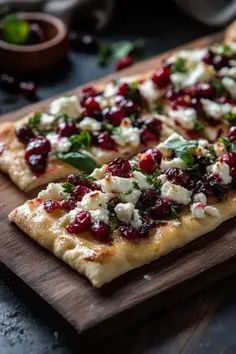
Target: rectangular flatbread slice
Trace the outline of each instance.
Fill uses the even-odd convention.
[[[11,212],[8,218],[30,237],[89,279],[94,287],[99,287],[124,273],[148,263],[184,245],[213,230],[224,221],[236,215],[236,193],[234,189],[236,175],[234,165],[236,165],[236,153],[230,152],[236,138],[231,137],[231,141],[222,140],[212,145],[205,141],[188,141],[175,133],[164,142],[129,161],[119,158],[93,172],[90,176],[70,175],[65,183],[50,183],[45,191],[40,192],[37,198],[28,201]]]

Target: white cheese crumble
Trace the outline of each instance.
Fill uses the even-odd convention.
[[[70,150],[71,146],[71,144],[68,138],[66,137],[60,137],[58,134],[54,133],[50,133],[46,136],[49,141],[50,141],[51,147],[51,151],[52,153],[59,152],[66,152]]]
[[[126,193],[133,189],[133,185],[134,179],[132,178],[126,178],[117,176],[107,175],[106,175],[104,179],[101,180],[101,188],[103,192],[109,192],[122,193]]]
[[[142,221],[139,214],[139,211],[136,209],[135,208],[133,204],[129,202],[130,203],[120,203],[116,205],[115,209],[114,209],[116,213],[119,220],[127,224],[131,224],[132,227],[137,228],[141,227],[142,225]]]
[[[208,214],[214,217],[218,217],[220,216],[219,212],[217,208],[212,206],[207,206],[203,203],[199,202],[196,202],[191,205],[190,209],[193,216],[194,217],[198,219],[203,219],[205,216],[205,214]]]
[[[122,193],[120,196],[121,200],[124,202],[130,202],[134,204],[135,205],[138,201],[141,194],[141,191],[136,189],[133,189],[131,193],[126,193],[128,194]]]
[[[85,118],[81,120],[78,126],[81,130],[93,131],[97,131],[101,130],[102,123],[97,121],[96,119],[89,117],[85,117]]]
[[[40,127],[45,129],[49,127],[54,123],[55,119],[56,118],[52,115],[46,113],[42,113],[40,117],[40,124],[39,122]]]
[[[148,183],[147,180],[147,176],[142,173],[143,172],[138,171],[134,170],[136,171],[133,171],[133,175],[134,177],[137,181],[139,188],[143,190],[148,189],[152,189],[154,188],[153,185]]]
[[[205,194],[203,193],[198,193],[193,196],[193,201],[196,202],[200,202],[204,204],[208,203],[207,202],[207,198]]]
[[[105,87],[104,91],[103,92],[103,96],[106,98],[110,98],[116,95],[118,90],[118,85],[116,85],[112,82],[109,82]]]
[[[96,221],[101,221],[107,224],[109,223],[109,211],[107,209],[103,208],[100,208],[96,210],[91,210],[89,211],[93,220]]]
[[[87,211],[90,212],[92,218],[96,221],[102,221],[106,223],[110,222],[109,221],[109,212],[107,208],[107,203],[110,198],[110,194],[103,193],[100,191],[92,191],[84,196],[81,201],[81,202],[78,203],[78,206]]]
[[[206,213],[212,216],[219,217],[220,217],[220,215],[219,211],[216,207],[210,206],[206,206],[204,210],[205,212]]]
[[[160,168],[164,170],[171,168],[179,168],[184,170],[186,167],[185,163],[184,162],[181,158],[177,157],[176,157],[172,159],[162,159],[161,161]]]
[[[188,108],[184,109],[185,108],[181,109],[175,110],[170,109],[169,112],[170,117],[175,120],[183,126],[184,128],[189,129],[193,129],[197,118],[197,115],[195,109],[192,108]]]
[[[207,49],[206,48],[203,48],[199,49],[194,49],[186,50],[186,49],[178,51],[178,52],[169,58],[169,62],[173,62],[177,60],[175,59],[182,58],[192,62],[197,62],[201,61],[206,54],[207,53]]]
[[[231,183],[232,179],[232,178],[230,175],[230,170],[229,165],[224,162],[217,161],[216,163],[207,167],[207,171],[212,173],[220,177],[223,183],[223,184],[227,185],[227,184]]]
[[[137,147],[140,143],[140,132],[138,128],[134,127],[132,127],[132,123],[130,119],[129,118],[125,118],[122,122],[119,128],[120,128],[117,134],[113,134],[112,137],[118,145],[123,146],[128,145],[126,144],[133,146],[133,147]]]
[[[218,120],[231,111],[232,107],[229,103],[220,104],[208,99],[201,99],[201,102],[203,106],[203,109],[208,116]]]
[[[49,108],[49,112],[53,115],[56,115],[65,114],[71,117],[78,117],[80,114],[80,106],[79,101],[77,96],[73,95],[74,96],[66,96],[60,97],[56,99],[53,101],[52,102]]]
[[[147,79],[149,80],[146,80],[142,83],[139,86],[139,90],[142,96],[146,99],[150,106],[152,106],[155,104],[156,100],[162,96],[165,91],[165,90],[161,89],[163,90],[158,89],[151,79]]]
[[[233,78],[225,77],[222,80],[222,82],[224,86],[229,93],[232,97],[232,98],[236,98],[236,82]]]
[[[93,172],[90,175],[90,177],[97,179],[102,179],[105,175],[105,173],[107,165],[103,165],[103,166],[99,168],[95,168]]]
[[[41,191],[38,196],[40,198],[45,199],[49,199],[62,200],[66,198],[67,198],[68,195],[69,194],[64,192],[64,189],[60,183],[49,183],[46,189]]]
[[[235,66],[233,67],[224,67],[220,69],[218,74],[221,76],[226,76],[231,78],[236,79],[236,68]]]
[[[161,197],[169,199],[177,203],[186,205],[190,203],[191,202],[191,198],[192,192],[183,187],[172,183],[168,181],[166,181],[161,188]]]
[[[217,127],[211,127],[209,126],[204,128],[204,134],[206,138],[210,141],[211,141],[211,142],[216,140],[219,134],[219,129],[215,128]]]

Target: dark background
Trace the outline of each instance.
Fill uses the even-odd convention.
[[[154,311],[144,320],[138,323],[130,329],[96,345],[96,350],[89,349],[89,352],[110,353],[205,353],[211,354],[220,353],[236,353],[236,338],[235,334],[236,324],[236,290],[235,285],[236,275],[200,294],[194,296],[158,313]],[[65,332],[49,312],[47,307],[34,300],[34,295],[2,266],[0,266],[0,354],[23,353],[41,354],[52,353],[62,354],[74,352],[83,353],[78,348],[80,339],[74,335],[72,328]],[[136,39],[142,37],[145,41],[145,56],[148,57],[183,43],[213,32],[217,29],[210,28],[194,21],[179,11],[173,3],[156,1],[134,2],[125,0],[118,3],[113,21],[109,28],[100,37],[108,41],[124,39]],[[115,70],[113,65],[103,68],[97,67],[95,55],[70,51],[69,59],[45,76],[36,78],[39,87],[38,94],[38,99],[46,98],[58,93],[103,76]],[[1,113],[11,111],[29,104],[28,100],[19,95],[11,95],[0,92]]]

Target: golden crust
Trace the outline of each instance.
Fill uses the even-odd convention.
[[[179,248],[205,234],[213,230],[224,221],[236,215],[236,192],[232,191],[222,202],[211,204],[218,209],[220,216],[218,217],[208,215],[203,219],[196,219],[189,213],[182,216],[181,221],[171,220],[167,224],[156,228],[152,230],[147,238],[141,241],[132,242],[123,238],[117,233],[113,234],[114,240],[110,245],[106,244],[102,244],[93,239],[88,232],[80,235],[73,235],[66,232],[64,227],[59,220],[59,216],[56,212],[52,215],[44,211],[42,204],[42,200],[36,199],[29,201],[12,211],[9,216],[10,220],[16,223],[18,227],[42,246],[46,248],[59,258],[63,260],[80,273],[86,276],[95,287],[99,287],[126,272],[130,270],[141,266],[159,258],[175,249]]]

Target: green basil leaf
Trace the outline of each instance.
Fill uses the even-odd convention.
[[[196,132],[201,132],[205,127],[205,125],[199,121],[196,121],[194,125],[194,130],[198,131]]]
[[[61,152],[57,154],[57,157],[64,162],[78,169],[87,173],[91,173],[97,166],[95,160],[86,154],[81,152],[71,152],[63,153],[65,152]]]
[[[134,43],[133,43],[129,41],[119,41],[121,42],[116,42],[112,44],[112,50],[114,59],[119,59],[128,55],[134,50]]]
[[[73,135],[69,138],[70,143],[72,144],[72,148],[75,149],[80,149],[82,147],[89,148],[91,141],[91,137],[88,131],[83,131],[79,134]]]
[[[40,123],[41,118],[42,114],[43,113],[37,112],[34,114],[35,115],[31,117],[28,122],[28,126],[31,128],[37,128]]]
[[[236,122],[236,112],[230,112],[223,117],[227,120],[231,123],[231,124]]]
[[[29,37],[30,33],[30,27],[28,22],[24,20],[20,19],[20,18],[13,14],[6,16],[2,21],[2,36],[3,40],[9,43],[16,44],[25,44],[27,41]]]
[[[71,194],[73,191],[75,187],[74,185],[69,182],[64,182],[63,184],[62,182],[62,186],[63,188],[65,193],[67,193]]]
[[[213,79],[211,83],[212,85],[216,90],[219,95],[223,93],[225,90],[225,88],[221,80],[219,79]]]
[[[184,162],[186,166],[186,167],[190,167],[193,166],[194,162],[194,158],[192,154],[190,152],[186,152],[182,154],[181,153],[181,158]]]
[[[172,62],[171,69],[171,73],[186,73],[187,71],[186,63],[187,65],[187,63],[186,59],[182,58],[178,58],[173,64]]]
[[[174,205],[171,205],[171,214],[172,218],[180,219],[179,218],[178,211],[178,207]]]

